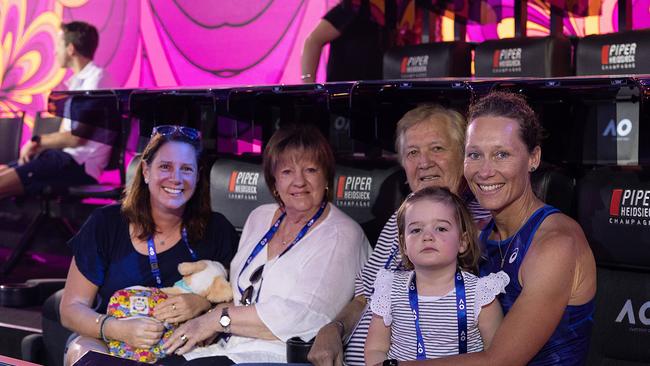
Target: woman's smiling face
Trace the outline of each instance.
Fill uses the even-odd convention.
[[[150,163],[143,162],[143,175],[148,185],[152,210],[173,211],[182,211],[189,200],[195,192],[198,178],[198,165],[195,148],[187,143],[176,141],[170,141],[161,146]]]

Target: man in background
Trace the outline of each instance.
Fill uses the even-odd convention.
[[[55,188],[86,184],[96,184],[110,157],[111,146],[72,135],[72,122],[65,117],[58,132],[41,135],[34,135],[21,149],[18,161],[0,168],[0,199],[25,194],[37,194],[47,186]],[[92,61],[98,45],[99,37],[96,27],[84,22],[75,21],[62,24],[56,47],[56,60],[62,67],[72,69],[73,75],[66,83],[69,90],[89,90],[105,88],[111,84],[107,73]]]

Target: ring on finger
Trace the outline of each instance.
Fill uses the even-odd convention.
[[[184,343],[186,343],[188,339],[188,337],[184,334],[180,336],[180,340]]]
[[[176,305],[174,304],[172,304],[172,311],[176,311]]]

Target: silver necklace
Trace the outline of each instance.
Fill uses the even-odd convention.
[[[501,249],[501,241],[499,241],[498,247],[501,259],[500,268],[502,270],[505,262],[505,259],[514,240],[511,240],[508,245],[505,251],[505,256]]]

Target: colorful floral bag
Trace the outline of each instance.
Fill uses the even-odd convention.
[[[168,295],[156,288],[152,288],[139,286],[135,286],[116,291],[110,299],[107,310],[107,314],[118,319],[136,317],[146,317],[153,318],[153,310],[155,306],[166,300]],[[108,348],[111,355],[127,359],[143,362],[152,363],[166,356],[161,347],[165,340],[169,338],[173,332],[173,328],[170,324],[165,324],[166,329],[160,342],[149,349],[135,348],[121,341],[111,340],[108,344]]]

